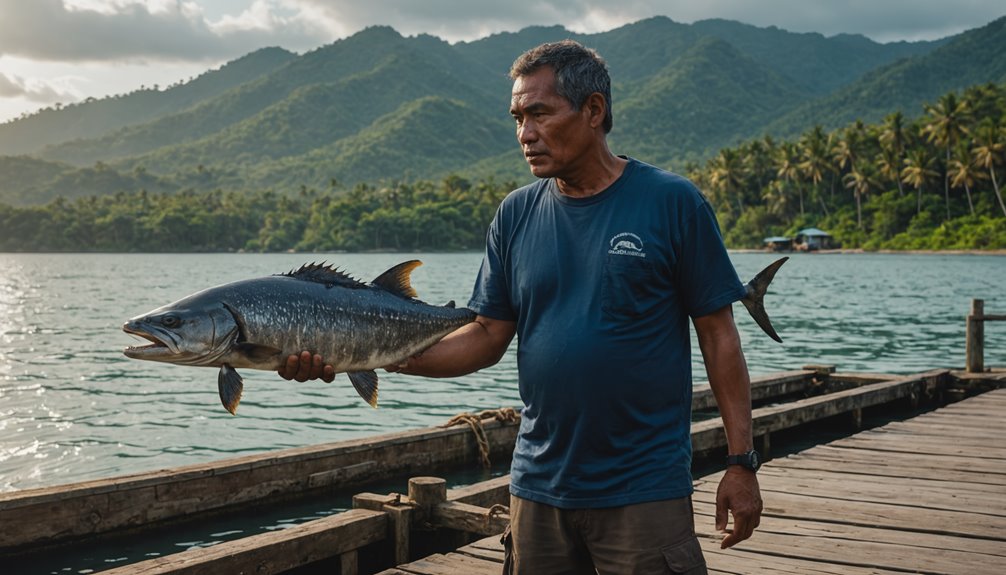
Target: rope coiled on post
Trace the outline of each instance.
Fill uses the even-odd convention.
[[[490,450],[489,442],[482,421],[491,419],[501,422],[519,422],[519,415],[514,408],[506,407],[492,410],[486,410],[476,413],[462,413],[453,417],[440,427],[445,428],[463,424],[467,424],[475,436],[482,466],[486,469],[491,469],[491,464],[489,456]]]

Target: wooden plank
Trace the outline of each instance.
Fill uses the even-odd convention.
[[[1002,558],[1006,557],[1006,547],[1001,539],[987,539],[956,537],[913,531],[907,531],[852,524],[843,522],[841,517],[823,517],[818,521],[776,516],[764,516],[755,535],[767,532],[793,536],[794,541],[807,537],[880,542],[899,545],[909,549],[913,548],[943,550],[951,543],[954,552],[967,553],[979,553]],[[715,512],[715,506],[705,502],[694,502],[697,532],[703,533],[712,538],[722,537],[713,531]],[[757,540],[751,538],[752,545],[757,544]],[[938,512],[932,517],[939,518]],[[959,559],[966,560],[966,556]]]
[[[923,461],[918,458],[899,458],[892,454],[887,452],[837,447],[828,445],[824,445],[792,457],[807,458],[823,459],[835,461],[865,463],[880,466],[899,465],[917,466],[930,466],[945,470],[952,470],[967,473],[981,474],[1006,475],[1006,467],[1001,460],[987,460],[976,455],[972,456],[942,455],[927,455]]]
[[[751,397],[753,402],[792,394],[809,392],[816,385],[813,379],[816,372],[809,370],[795,370],[758,377],[751,378]],[[707,382],[694,386],[692,393],[692,411],[698,411],[716,409],[717,405],[711,389]]]
[[[387,528],[387,516],[383,513],[357,509],[304,523],[287,529],[255,535],[205,548],[198,548],[101,572],[106,575],[214,575],[222,573],[255,573],[259,575],[275,574],[348,552],[384,539]]]
[[[881,475],[890,477],[921,478],[949,482],[961,482],[980,483],[992,485],[1002,485],[1002,476],[997,474],[986,474],[944,469],[927,466],[921,466],[916,463],[906,462],[899,464],[892,462],[885,466],[878,466],[870,463],[866,463],[816,458],[800,454],[777,460],[773,460],[777,467],[794,468],[855,474],[868,476],[873,475]]]
[[[794,492],[810,496],[825,497],[840,500],[886,503],[898,503],[910,506],[924,500],[927,509],[941,509],[991,515],[1006,515],[1006,500],[1000,497],[991,497],[988,491],[968,492],[964,486],[950,490],[944,482],[940,487],[922,487],[917,484],[907,484],[898,489],[890,483],[874,483],[865,477],[858,481],[845,474],[831,474],[818,477],[788,473],[779,475],[767,471],[761,488],[766,491]],[[899,493],[905,494],[904,498],[893,497]]]
[[[499,575],[501,567],[500,563],[485,560],[461,554],[453,553],[448,555],[434,554],[422,559],[398,566],[397,569],[405,573],[417,575]]]
[[[908,397],[933,381],[943,378],[949,372],[945,370],[935,370],[893,380],[870,384],[847,390],[773,406],[755,409],[752,413],[752,423],[755,436],[793,427],[816,420]],[[726,440],[722,422],[718,419],[694,423],[691,427],[693,451],[703,451],[723,446]]]
[[[946,511],[941,513],[942,522],[937,523],[927,519],[918,509],[895,504],[841,500],[794,493],[766,490],[771,492],[771,497],[763,495],[765,516],[785,516],[807,520],[820,520],[826,517],[842,517],[844,522],[895,529],[971,537],[987,537],[991,531],[1006,532],[1006,518],[955,511]],[[693,496],[693,500],[715,504],[716,483],[699,482]]]
[[[475,505],[488,508],[496,504],[509,505],[509,491],[510,479],[509,474],[467,486],[448,490],[447,500]]]
[[[432,511],[434,524],[452,529],[484,535],[501,534],[510,522],[509,514],[490,514],[489,509],[458,502],[445,502],[434,507]]]
[[[824,562],[809,558],[794,556],[793,550],[785,554],[771,554],[753,550],[750,545],[745,547],[746,542],[727,550],[719,549],[719,538],[711,538],[699,537],[700,543],[711,574],[715,570],[733,575],[873,575],[904,575],[904,572],[875,568],[869,568]]]

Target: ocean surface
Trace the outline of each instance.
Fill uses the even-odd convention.
[[[218,399],[215,369],[166,365],[128,359],[120,352],[138,340],[120,331],[125,320],[212,285],[287,271],[306,262],[326,260],[367,281],[398,262],[415,257],[425,262],[413,275],[413,284],[425,302],[465,304],[481,257],[478,253],[453,254],[166,254],[0,254],[0,491],[29,489],[220,459],[240,455],[441,424],[459,412],[519,405],[514,347],[497,366],[463,378],[437,380],[381,372],[380,409],[373,409],[360,399],[343,374],[331,384],[286,382],[271,372],[244,370],[245,392],[236,417],[225,412]],[[1006,256],[847,254],[795,254],[781,269],[765,301],[783,344],[766,338],[740,305],[734,307],[750,370],[757,375],[798,368],[809,363],[834,363],[839,370],[904,374],[965,364],[965,318],[972,298],[985,299],[987,313],[1006,314]],[[986,365],[1006,366],[1006,322],[986,325]],[[739,252],[731,257],[745,282],[777,256]],[[695,380],[706,378],[698,348],[692,350]]]

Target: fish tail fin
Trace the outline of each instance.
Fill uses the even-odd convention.
[[[236,410],[240,401],[243,390],[243,380],[239,373],[230,365],[224,364],[221,368],[218,374],[218,388],[221,401],[226,410],[236,416]]]
[[[764,297],[768,287],[778,270],[789,258],[783,257],[769,265],[755,276],[747,285],[747,293],[741,301],[745,306],[752,317],[767,335],[777,342],[782,343],[782,339],[775,331],[764,307]]]
[[[373,407],[377,408],[378,392],[378,377],[375,371],[369,370],[370,371],[349,372],[347,374],[353,386],[362,398]]]
[[[414,269],[423,263],[418,260],[410,260],[401,263],[387,270],[375,279],[372,284],[380,287],[388,291],[397,295],[409,298],[415,298],[419,296],[411,285],[410,274]]]

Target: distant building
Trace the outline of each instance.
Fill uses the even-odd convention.
[[[766,237],[763,241],[768,251],[777,252],[791,251],[793,248],[793,243],[792,238],[780,236]]]
[[[807,228],[798,232],[794,241],[794,248],[800,251],[812,251],[824,249],[831,249],[836,246],[833,237],[828,233],[816,228]]]

